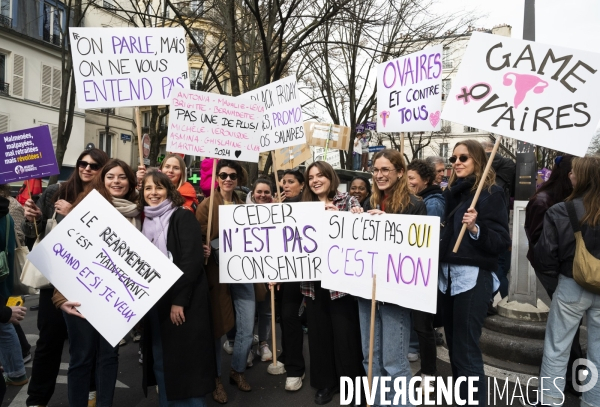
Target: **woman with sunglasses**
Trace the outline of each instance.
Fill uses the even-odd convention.
[[[48,405],[53,393],[60,366],[64,342],[67,338],[67,329],[62,311],[54,307],[52,300],[54,287],[40,289],[38,318],[37,325],[40,332],[33,361],[32,374],[28,389],[27,405]],[[28,238],[36,238],[36,232],[33,222],[37,222],[37,229],[42,239],[44,233],[47,220],[52,218],[56,211],[56,221],[60,222],[69,213],[72,204],[103,167],[109,159],[106,153],[101,150],[93,148],[82,152],[76,162],[77,167],[68,180],[60,184],[54,184],[47,187],[35,204],[30,198],[25,203],[24,209],[26,220],[23,224],[23,231]]]
[[[452,164],[453,170],[448,187],[444,192],[446,202],[445,227],[441,230],[439,288],[442,293],[442,307],[444,311],[444,326],[454,380],[475,376],[479,376],[479,381],[474,383],[478,393],[475,398],[481,407],[486,405],[486,379],[484,373],[482,355],[479,345],[483,323],[487,313],[487,305],[494,291],[492,272],[498,268],[498,258],[511,244],[508,225],[505,196],[503,189],[495,184],[495,173],[492,168],[484,179],[483,175],[487,160],[486,152],[478,141],[466,140],[456,144],[449,160]],[[457,252],[453,254],[453,248],[464,223],[468,227]],[[475,207],[470,209],[476,189],[483,182],[483,188]],[[460,397],[467,397],[467,384],[465,380],[460,387]]]
[[[360,326],[357,303],[354,297],[345,293],[322,288],[320,282],[301,282],[301,290],[306,299],[311,375],[311,386],[318,389],[315,395],[315,403],[320,405],[329,403],[338,389],[341,376],[355,377],[364,376],[362,361]],[[352,195],[338,191],[339,179],[331,165],[323,161],[316,161],[309,165],[305,172],[309,187],[304,190],[302,202],[318,201],[322,202],[326,211],[347,211],[360,214],[363,210],[357,199]]]
[[[63,310],[69,337],[69,351],[70,355],[68,375],[68,388],[69,406],[85,406],[88,399],[90,379],[95,376],[97,395],[97,405],[102,406],[108,406],[112,405],[118,369],[118,346],[112,347],[77,309],[81,304],[75,300],[68,300],[59,292],[55,290],[52,300],[57,308]],[[73,204],[73,209],[84,200],[91,191],[96,190],[109,202],[131,223],[139,230],[141,230],[140,212],[137,206],[138,196],[136,189],[136,177],[132,169],[123,160],[111,159],[102,169],[92,182],[88,183],[84,190]]]
[[[143,389],[146,394],[148,386],[158,385],[159,407],[203,407],[207,406],[205,396],[215,388],[215,370],[214,339],[212,334],[208,283],[204,273],[204,254],[208,254],[208,246],[204,246],[199,238],[201,230],[192,213],[181,209],[185,199],[177,192],[175,186],[165,173],[150,171],[142,181],[142,197],[138,205],[138,210],[143,210],[145,217],[142,232],[164,256],[168,256],[183,274],[149,311],[144,318],[143,365]]]
[[[175,186],[180,194],[185,200],[183,207],[194,212],[198,205],[198,200],[196,192],[192,184],[186,181],[187,179],[187,168],[183,159],[179,154],[168,153],[164,158],[159,168],[161,172],[165,173]],[[136,175],[139,183],[146,173],[145,167],[138,166],[138,171]]]
[[[299,311],[303,303],[303,296],[300,289],[300,282],[290,282],[283,284],[277,284],[276,299],[279,310],[280,320],[282,352],[277,359],[277,365],[269,364],[267,371],[271,375],[287,374],[285,389],[289,391],[297,391],[302,387],[302,383],[305,373],[305,361],[303,355],[303,342],[304,334],[301,314]],[[283,190],[281,198],[283,202],[292,204],[300,201],[305,184],[304,174],[297,168],[282,171],[280,181]],[[276,284],[270,284],[271,288]]]
[[[392,382],[396,378],[404,377],[407,384],[412,376],[409,362],[407,358],[411,327],[410,310],[395,304],[378,302],[375,317],[374,355],[380,355],[373,358],[373,377],[392,376]],[[373,178],[373,192],[370,199],[365,203],[365,209],[370,215],[391,214],[426,215],[426,208],[422,201],[410,192],[407,181],[406,172],[406,164],[400,152],[386,149],[376,153],[373,158],[372,174]],[[370,337],[371,311],[371,300],[358,298],[362,347],[364,358],[363,363],[366,371],[368,365]],[[388,395],[386,400],[393,400],[395,394],[393,390]],[[379,385],[375,401],[380,401]]]
[[[253,284],[219,284],[219,266],[214,256],[210,256],[206,267],[210,290],[215,340],[215,348],[217,352],[217,369],[216,388],[213,395],[214,400],[223,404],[227,402],[227,395],[220,379],[221,370],[220,343],[221,337],[234,326],[234,317],[232,302],[235,309],[235,322],[236,330],[230,374],[230,383],[236,385],[240,391],[251,391],[251,387],[246,380],[244,375],[252,345],[255,309],[255,296]],[[245,174],[242,168],[237,162],[229,160],[220,160],[217,165],[217,176],[218,184],[213,200],[212,220],[210,242],[219,237],[219,205],[243,204],[241,200],[234,191],[237,186],[245,184]],[[201,225],[204,241],[208,226],[208,218],[210,199],[204,199],[197,209],[196,216]]]

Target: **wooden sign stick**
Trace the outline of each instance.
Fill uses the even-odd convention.
[[[471,205],[469,209],[475,208],[477,202],[481,192],[483,188],[484,182],[490,169],[492,165],[493,160],[496,154],[500,144],[502,136],[497,136],[497,138],[483,173]],[[457,253],[458,250],[467,228],[467,224],[463,223],[460,233],[453,249],[453,253]]]
[[[144,167],[143,147],[142,142],[142,130],[141,115],[139,107],[136,107],[135,110],[136,120],[136,124],[138,143],[139,154],[140,166]]]
[[[404,150],[405,146],[404,145],[405,141],[404,132],[401,132],[400,146],[401,150],[400,151],[402,158],[404,158]]]
[[[272,343],[273,365],[277,367],[277,358],[276,335],[276,319],[275,296],[275,286],[272,286],[270,291],[271,293],[271,313]],[[279,181],[277,172],[276,155],[274,149],[271,153],[272,155],[273,167],[273,171],[275,179],[275,190],[279,192]],[[278,202],[282,204],[281,196],[278,192]]]
[[[211,241],[210,237],[211,233],[212,221],[213,206],[215,190],[214,188],[214,184],[216,177],[217,163],[217,159],[213,159],[213,164],[212,173],[211,184],[210,188],[211,192],[209,200],[209,207],[208,220],[206,240],[206,244],[210,247],[210,241]],[[208,262],[208,256],[205,260],[205,266]]]
[[[369,392],[371,393],[372,389],[373,363],[374,339],[375,322],[376,302],[376,275],[373,275],[372,292],[371,314],[370,329],[369,349],[368,368],[368,378]],[[371,407],[369,403],[367,407]]]

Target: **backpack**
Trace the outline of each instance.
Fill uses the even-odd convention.
[[[566,206],[570,221],[574,232],[576,244],[575,253],[573,263],[573,278],[578,284],[586,290],[596,294],[600,294],[600,260],[593,256],[587,249],[582,236],[580,223],[577,217],[573,201],[567,201]]]

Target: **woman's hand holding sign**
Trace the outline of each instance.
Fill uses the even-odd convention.
[[[32,199],[27,199],[24,206],[24,214],[26,218],[29,222],[34,222],[34,220],[39,220],[42,216],[41,210],[38,208]]]
[[[477,213],[475,209],[473,208],[469,208],[467,212],[463,215],[463,218],[462,223],[467,225],[467,229],[470,233],[475,234],[477,233],[478,228],[476,225]]]
[[[81,306],[81,303],[74,301],[65,301],[59,308],[67,314],[77,316],[83,319],[87,319],[77,310],[77,307]]]

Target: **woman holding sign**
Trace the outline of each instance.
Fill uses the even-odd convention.
[[[185,200],[178,192],[168,176],[157,171],[151,171],[142,179],[142,198],[139,204],[145,215],[142,233],[184,273],[152,308],[144,318],[143,362],[144,366],[143,387],[145,394],[148,386],[158,384],[160,407],[199,407],[206,406],[205,395],[215,388],[214,376],[216,372],[213,336],[210,321],[209,287],[204,271],[204,254],[208,254],[208,247],[203,248],[200,238],[201,228],[191,212],[182,209]]]
[[[320,405],[329,403],[338,389],[341,376],[355,377],[364,376],[360,337],[360,326],[357,303],[354,297],[345,293],[322,288],[320,282],[302,282],[301,287],[302,292],[307,298],[307,312],[311,375],[311,386],[318,389],[315,395],[315,403]],[[309,187],[304,190],[303,201],[322,201],[326,210],[335,211],[350,211],[354,213],[362,213],[362,208],[356,197],[338,191],[339,179],[331,165],[323,161],[316,161],[308,166],[305,172]]]
[[[217,366],[216,389],[212,397],[219,403],[227,403],[227,395],[220,380],[221,367],[220,358],[220,338],[234,326],[232,303],[235,308],[235,321],[236,331],[230,375],[230,383],[236,385],[241,391],[251,391],[251,387],[246,380],[244,375],[253,340],[253,335],[255,308],[255,300],[254,287],[252,283],[230,284],[219,284],[219,266],[213,254],[209,259],[207,267],[207,275],[210,288],[215,338],[213,345],[217,352]],[[217,165],[217,173],[218,187],[214,193],[210,240],[219,238],[219,205],[230,205],[243,203],[234,191],[237,186],[245,184],[245,173],[242,168],[237,162],[229,160],[220,160]],[[202,236],[207,235],[210,199],[204,199],[197,209],[196,216],[202,228]]]
[[[453,169],[448,188],[443,192],[446,203],[445,225],[441,231],[439,289],[444,294],[441,301],[444,312],[444,326],[454,380],[463,377],[479,376],[479,381],[475,383],[479,405],[486,405],[486,379],[484,373],[482,355],[479,342],[490,299],[494,291],[492,271],[498,269],[498,256],[510,247],[510,240],[504,190],[495,184],[495,172],[491,169],[484,178],[484,171],[487,160],[486,152],[478,141],[466,140],[457,143],[449,160],[452,164]],[[452,251],[464,223],[466,224],[468,233],[462,241],[456,254]],[[483,183],[481,194],[474,209],[470,208],[479,183]],[[461,398],[467,397],[467,384],[465,380],[460,387]]]
[[[40,289],[38,318],[37,325],[40,331],[34,356],[31,379],[29,383],[27,405],[48,405],[53,394],[60,367],[62,351],[67,335],[67,329],[62,311],[54,307],[52,300],[54,287]],[[36,231],[33,222],[37,222],[37,229],[43,238],[46,222],[54,217],[58,223],[69,213],[72,205],[86,186],[92,181],[109,159],[108,155],[101,150],[94,148],[82,152],[76,161],[77,167],[67,181],[60,184],[54,184],[47,187],[35,204],[31,198],[27,200],[24,207],[26,220],[23,224],[23,231],[28,238],[36,238]]]
[[[375,331],[373,340],[374,344],[372,365],[373,377],[391,376],[393,381],[399,377],[404,377],[408,383],[412,375],[407,356],[410,338],[411,324],[410,310],[395,304],[378,302],[375,314]],[[373,158],[373,191],[371,197],[365,204],[365,210],[372,215],[383,214],[394,214],[427,215],[426,208],[423,202],[410,192],[406,177],[407,169],[404,159],[399,151],[386,149],[376,153]],[[365,370],[368,365],[372,300],[358,298],[362,346]],[[395,393],[393,389],[387,394],[387,400],[393,400]],[[380,400],[380,386],[377,386],[376,400]]]
[[[59,291],[55,290],[52,300],[57,308],[63,310],[69,336],[69,350],[70,356],[68,376],[68,387],[69,405],[74,406],[85,406],[88,398],[89,384],[92,377],[96,378],[97,402],[98,406],[111,406],[113,398],[118,369],[118,347],[112,347],[92,325],[76,310],[80,303],[76,301],[68,301]],[[136,188],[136,178],[132,169],[123,161],[111,158],[98,175],[92,182],[88,183],[73,205],[73,209],[82,202],[91,191],[96,190],[139,230],[141,229],[140,212],[137,207],[138,195]]]
[[[198,201],[195,189],[194,188],[191,183],[187,182],[187,168],[184,161],[180,155],[170,153],[166,155],[159,168],[161,172],[165,173],[177,189],[180,194],[185,200],[183,207],[192,211],[195,211],[198,205]],[[142,180],[146,173],[146,169],[140,166],[137,173],[138,183]]]

